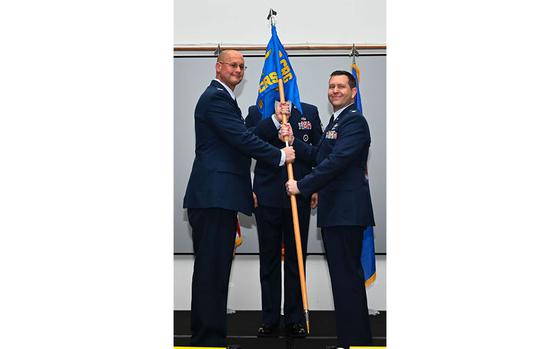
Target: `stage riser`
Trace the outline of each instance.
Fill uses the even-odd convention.
[[[310,318],[311,332],[308,337],[295,339],[287,337],[282,334],[277,338],[256,338],[256,331],[261,322],[261,315],[260,311],[239,311],[234,314],[228,315],[228,332],[227,343],[241,345],[243,349],[311,349],[324,348],[328,345],[336,345],[336,333],[334,312],[330,311],[310,311]],[[174,346],[188,346],[190,343],[190,311],[174,311]],[[370,322],[372,333],[372,345],[377,346],[386,346],[386,312],[382,311],[379,315],[370,316]]]

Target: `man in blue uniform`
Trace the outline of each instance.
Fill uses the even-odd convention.
[[[243,55],[239,51],[225,50],[219,56],[215,66],[216,76],[201,96],[195,108],[194,119],[196,139],[196,153],[185,196],[183,206],[187,211],[192,230],[195,259],[192,284],[191,325],[193,346],[226,346],[226,311],[228,286],[234,246],[236,226],[236,219],[238,211],[250,216],[252,211],[252,196],[250,172],[251,156],[272,166],[281,166],[286,162],[294,162],[295,154],[292,147],[279,149],[261,140],[246,128],[241,112],[237,104],[233,90],[243,79],[245,67]]]
[[[254,171],[253,192],[255,213],[258,232],[262,307],[262,324],[257,333],[258,337],[277,336],[280,321],[281,305],[281,249],[284,242],[284,322],[287,335],[294,337],[305,337],[307,333],[303,325],[305,321],[303,310],[295,241],[289,197],[285,195],[284,184],[287,180],[287,171],[283,168],[258,160]],[[256,106],[251,106],[245,122],[248,128],[253,128],[259,137],[278,148],[282,148],[286,145],[278,139],[278,129],[282,120],[281,107],[289,117],[288,121],[296,138],[307,144],[316,145],[322,134],[321,122],[316,106],[301,102],[302,112],[295,108],[290,109],[288,105],[278,107],[275,115],[263,118]],[[303,256],[305,261],[307,246],[310,212],[316,205],[316,193],[311,201],[309,197],[297,197],[297,203]],[[297,160],[294,164],[294,178],[301,179],[311,171],[311,163]]]
[[[317,147],[310,146],[296,139],[293,144],[299,159],[308,159],[315,160],[317,165],[310,174],[297,181],[291,180],[286,183],[287,194],[300,194],[307,197],[318,191],[319,195],[318,214],[318,225],[321,229],[331,280],[331,285],[334,299],[338,347],[347,348],[351,345],[370,345],[371,339],[364,276],[361,264],[362,239],[365,226],[374,226],[374,218],[367,174],[367,159],[371,139],[367,121],[354,104],[354,98],[357,92],[355,80],[351,73],[344,71],[334,71],[329,80],[328,98],[333,107],[334,113]],[[282,134],[286,133],[287,127],[282,129]]]

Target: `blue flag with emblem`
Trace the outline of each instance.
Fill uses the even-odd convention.
[[[285,100],[291,101],[293,106],[302,112],[296,76],[289,61],[287,54],[277,35],[275,24],[271,26],[272,35],[267,46],[265,56],[265,60],[259,84],[259,92],[256,105],[264,119],[274,114],[274,104],[276,100],[280,100],[278,86],[278,77],[281,73],[283,83]]]
[[[374,238],[374,229],[372,226],[368,226],[364,231],[363,235],[361,259],[362,266],[364,273],[365,285],[368,286],[375,281],[376,277],[375,245]],[[352,70],[352,74],[356,80],[357,93],[354,99],[357,109],[362,112],[361,98],[360,94],[359,83],[360,70],[355,62],[351,66]]]

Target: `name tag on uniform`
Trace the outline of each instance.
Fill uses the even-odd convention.
[[[333,130],[329,130],[331,131],[327,131],[325,137],[327,139],[337,139],[337,132]]]
[[[312,125],[310,121],[306,120],[303,120],[299,122],[298,125],[299,130],[310,130],[312,129]]]

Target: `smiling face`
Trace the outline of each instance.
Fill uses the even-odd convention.
[[[345,75],[333,75],[329,80],[328,96],[329,100],[332,105],[335,112],[344,107],[352,103],[356,95],[357,91],[356,87],[351,88],[349,82],[349,78]]]
[[[232,50],[225,50],[220,54],[216,63],[216,78],[222,82],[226,85],[232,90],[241,82],[244,76],[245,69],[243,56],[240,52]]]

